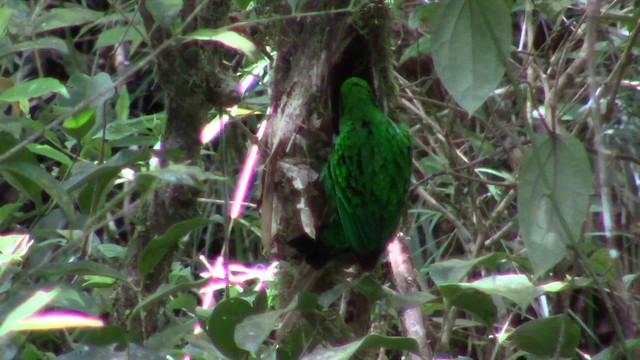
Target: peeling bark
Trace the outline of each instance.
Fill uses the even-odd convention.
[[[337,110],[339,86],[349,77],[357,76],[369,79],[374,86],[381,104],[390,111],[394,108],[397,89],[393,86],[387,24],[390,10],[383,1],[373,1],[353,11],[338,12],[334,9],[346,9],[350,1],[309,1],[302,12],[318,14],[283,21],[277,35],[280,42],[276,48],[278,53],[273,73],[270,117],[263,147],[264,167],[261,209],[263,246],[275,257],[286,261],[278,276],[278,307],[285,308],[302,289],[318,293],[337,285],[344,277],[344,273],[326,268],[317,273],[295,256],[294,250],[287,245],[288,241],[305,232],[311,237],[325,207],[321,184],[316,180],[328,158],[339,115]],[[348,302],[351,327],[335,321],[331,324],[305,317],[304,322],[289,313],[277,335],[278,341],[286,346],[288,335],[305,332],[307,322],[314,331],[313,336],[329,343],[343,343],[350,338],[366,335],[371,321],[369,312],[371,305],[363,294],[354,293]],[[307,339],[307,345],[313,347],[315,340]],[[292,11],[286,8],[281,15],[288,15]]]
[[[278,50],[272,86],[270,117],[266,134],[263,154],[265,162],[261,208],[263,244],[275,258],[291,260],[294,255],[285,242],[304,232],[303,222],[316,223],[322,200],[318,182],[310,182],[301,187],[295,184],[297,177],[317,178],[329,153],[332,137],[332,88],[331,79],[339,57],[353,37],[353,32],[349,31],[351,15],[344,13],[306,17],[283,21],[280,29]],[[281,305],[286,306],[295,294],[294,290],[295,275],[282,273],[281,277],[282,283],[279,293]],[[327,1],[305,9],[306,12],[342,8],[349,4],[345,1]],[[308,209],[307,218],[302,220],[300,206]],[[293,261],[294,273],[300,274],[300,264]],[[296,176],[290,176],[291,171],[286,170],[292,166],[298,168]]]

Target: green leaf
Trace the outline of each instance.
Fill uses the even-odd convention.
[[[80,158],[87,161],[94,162],[98,162],[103,159],[107,159],[111,158],[112,154],[111,147],[109,143],[98,137],[90,137],[85,135],[81,142],[82,145],[82,149],[80,153]]]
[[[148,178],[157,179],[175,184],[182,184],[197,187],[203,182],[209,180],[227,180],[226,178],[203,170],[201,167],[172,163],[168,167],[162,168],[157,168],[150,171],[137,173],[137,178]],[[173,154],[168,151],[164,153],[165,157],[171,157],[180,153]]]
[[[86,107],[91,108],[96,108],[101,105],[107,100],[113,96],[115,92],[113,83],[110,76],[106,73],[102,72],[94,76],[90,76],[79,73],[74,73],[70,78],[67,83],[70,89],[68,99],[62,98],[57,99],[60,107],[75,107],[81,103],[86,102]]]
[[[605,349],[596,355],[592,357],[592,360],[619,360],[629,358],[631,354],[627,353],[625,354],[620,343],[615,343],[615,344]],[[625,340],[625,347],[627,351],[633,351],[640,348],[640,338],[634,338]]]
[[[471,114],[492,94],[504,75],[506,62],[512,39],[512,28],[509,8],[504,0],[449,0],[438,6],[431,16],[433,57],[436,70],[443,84],[459,104]]]
[[[3,54],[26,51],[28,50],[32,51],[36,49],[47,49],[56,50],[66,55],[69,53],[69,50],[66,42],[60,38],[52,37],[44,37],[31,41],[27,41],[15,44],[5,51],[3,51]]]
[[[233,31],[209,29],[199,29],[194,32],[189,34],[184,37],[186,41],[192,40],[207,41],[215,42],[238,51],[252,58],[256,58],[258,54],[256,46],[252,42],[241,35]]]
[[[497,309],[490,295],[479,291],[475,289],[471,289],[462,287],[457,284],[449,284],[438,287],[439,289],[447,301],[449,305],[457,307],[473,315],[483,322],[483,324],[489,327],[493,325],[497,315]]]
[[[36,272],[50,275],[86,275],[107,277],[127,282],[128,280],[127,276],[119,271],[103,264],[91,261],[73,261],[75,262],[64,263],[60,263],[45,265],[39,268]]]
[[[496,295],[505,297],[511,300],[524,309],[541,293],[529,280],[525,275],[517,274],[508,274],[506,275],[501,275],[489,276],[470,283],[459,284],[460,286],[475,289],[490,295]]]
[[[253,0],[234,0],[234,2],[239,9],[245,10]]]
[[[499,259],[505,257],[496,253],[492,253],[484,256],[469,260],[451,259],[432,264],[426,268],[432,280],[438,285],[460,282],[467,274],[471,269],[477,265],[485,263],[492,263]]]
[[[628,290],[629,290],[631,286],[635,285],[636,280],[640,277],[640,273],[632,273],[634,274],[629,274],[622,276],[622,281],[627,289]],[[1,215],[0,219],[2,219]]]
[[[170,352],[183,341],[184,337],[193,332],[193,329],[197,321],[196,319],[191,319],[191,320],[174,324],[172,323],[161,331],[153,334],[145,341],[145,347],[164,353]],[[169,356],[164,359],[170,358]]]
[[[55,289],[50,291],[36,291],[30,298],[23,302],[11,311],[5,318],[0,328],[0,338],[17,328],[20,321],[36,313],[46,306],[50,302],[60,293],[59,289]]]
[[[29,236],[24,234],[11,233],[4,235],[0,235],[0,276],[2,273],[10,263],[22,261],[30,246],[29,243]]]
[[[591,194],[593,193],[592,173],[587,154],[582,143],[570,135],[534,139],[534,145],[527,153],[521,167],[518,186],[518,203],[520,228],[527,253],[537,277],[542,275],[561,260],[568,254],[567,246],[581,239],[582,227],[588,215]]]
[[[161,285],[153,294],[143,299],[144,300],[137,304],[133,310],[132,309],[130,318],[146,307],[158,302],[165,300],[172,295],[192,290],[204,286],[211,279],[205,278],[203,279],[168,285],[166,284]]]
[[[252,313],[252,308],[249,302],[240,298],[230,298],[224,300],[217,304],[212,313],[207,324],[207,332],[216,348],[223,354],[231,359],[242,359],[248,355],[247,351],[238,347],[235,342],[234,337],[236,326]]]
[[[39,78],[18,84],[8,89],[0,94],[0,101],[11,102],[20,102],[20,107],[23,112],[28,113],[29,111],[29,107],[28,100],[31,98],[39,97],[52,92],[61,94],[68,97],[69,95],[65,86],[59,81],[53,78]]]
[[[253,300],[252,306],[254,310],[254,313],[263,313],[267,311],[269,307],[269,295],[268,295],[266,290],[262,288],[262,290],[258,292]]]
[[[18,139],[8,132],[6,131],[0,131],[0,154],[3,154],[11,150],[19,144]],[[38,165],[39,163],[34,155],[25,149],[21,149],[15,154],[9,158],[12,161],[20,161]]]
[[[134,43],[134,47],[138,43],[140,43],[143,39],[143,35],[138,32],[138,29],[133,29],[132,27],[124,25],[126,26],[119,26],[107,29],[101,33],[96,41],[95,47],[98,48],[109,46],[113,46],[122,42],[126,41],[130,41]]]
[[[177,297],[173,299],[166,305],[166,309],[170,311],[184,309],[190,312],[195,312],[198,305],[197,299],[191,295],[185,294]]]
[[[138,266],[141,273],[145,276],[150,273],[166,254],[178,242],[180,238],[184,236],[191,231],[195,230],[220,221],[219,219],[192,218],[173,225],[161,236],[151,241],[144,249]]]
[[[318,305],[318,295],[305,291],[301,291],[297,294],[296,301],[293,308],[289,307],[291,309],[295,308],[300,311],[305,312],[312,313],[317,311]]]
[[[257,352],[260,346],[269,335],[275,327],[278,319],[282,314],[295,310],[310,313],[317,311],[318,303],[318,296],[314,294],[304,291],[302,291],[297,294],[296,300],[284,309],[276,310],[254,315],[247,316],[242,322],[238,324],[235,330],[234,338],[237,345],[241,348],[254,353]]]
[[[0,173],[4,178],[4,180],[25,196],[33,201],[37,209],[41,211],[42,205],[41,193],[42,188],[28,177],[18,173],[5,171],[1,171]],[[18,140],[8,132],[4,131],[0,131],[0,154],[3,154],[9,151],[18,145]],[[31,164],[35,166],[40,166],[35,156],[26,149],[22,148],[8,160],[11,161]]]
[[[127,87],[125,85],[121,90],[117,100],[116,105],[117,121],[127,121],[129,116],[130,104],[130,98]]]
[[[48,193],[58,204],[70,220],[75,218],[75,214],[71,197],[68,194],[57,180],[41,167],[30,163],[19,161],[13,161],[1,164],[0,165],[0,172],[5,172],[19,176],[38,186],[42,190]]]
[[[80,347],[57,358],[46,358],[46,360],[64,359],[65,360],[85,360],[90,359],[94,360],[98,359],[103,360],[109,359],[112,360],[116,359],[139,360],[162,360],[172,358],[151,350],[144,346],[138,344],[143,342],[142,336],[140,332],[129,331],[126,335],[126,342],[121,342],[115,345],[111,342],[107,342],[108,346],[84,346]],[[109,337],[105,336],[102,340],[106,342]],[[100,334],[96,334],[94,338],[100,338]],[[37,359],[22,359],[25,360],[35,360]],[[198,359],[204,359],[201,357],[195,357]],[[43,358],[36,358],[39,360],[43,360]]]
[[[147,0],[147,7],[152,15],[156,23],[160,25],[160,27],[165,28],[169,28],[178,17],[182,8],[183,4],[183,0]]]
[[[426,35],[421,37],[418,41],[411,45],[405,50],[400,59],[398,63],[402,63],[412,58],[431,52],[431,35]]]
[[[21,355],[21,360],[53,360],[54,355],[49,355],[52,353],[43,353],[42,351],[38,350],[36,346],[32,344],[28,343],[25,345]]]
[[[113,171],[104,173],[104,176],[95,178],[95,179],[84,186],[77,195],[77,202],[79,207],[84,214],[91,214],[92,210],[99,209],[103,209],[108,193],[113,189],[118,172],[114,170]],[[81,155],[86,156],[86,150],[90,147],[84,147]]]
[[[323,292],[318,297],[318,303],[324,310],[328,309],[330,305],[340,298],[346,291],[352,289],[355,283],[351,282],[347,284],[339,284],[328,290]]]
[[[56,161],[63,165],[70,166],[73,164],[73,160],[69,158],[66,154],[54,148],[49,145],[43,144],[37,144],[33,143],[27,145],[27,149],[34,154],[44,156]]]
[[[42,187],[37,184],[27,177],[21,174],[4,171],[0,170],[0,174],[8,184],[14,188],[20,193],[25,196],[33,202],[38,212],[43,212],[42,205],[42,196],[41,198]]]
[[[90,10],[80,6],[66,8],[60,7],[49,9],[40,17],[36,21],[34,28],[36,32],[42,32],[64,27],[69,27],[79,25],[97,20],[103,15],[101,12]]]
[[[324,347],[320,346],[310,353],[300,358],[306,360],[323,360],[327,359],[338,360],[347,360],[351,359],[357,350],[366,348],[373,349],[377,349],[381,348],[402,350],[418,353],[418,345],[415,339],[407,337],[385,336],[374,334],[370,334],[359,340],[337,347]]]
[[[236,325],[234,336],[234,340],[238,347],[253,353],[256,353],[264,341],[274,329],[280,316],[289,311],[285,310],[275,310],[260,314],[247,316],[244,320]]]
[[[73,176],[64,182],[63,185],[65,190],[70,192],[78,189],[92,181],[99,179],[113,178],[120,172],[122,168],[141,161],[147,161],[150,157],[150,151],[141,151],[124,149],[100,166],[93,166],[89,165],[89,168]]]
[[[124,258],[126,254],[127,250],[125,247],[114,244],[101,244],[97,246],[97,248],[105,257],[111,258],[115,258],[124,259]]]
[[[434,18],[433,14],[439,10],[439,4],[431,2],[418,7],[414,11],[410,13],[407,25],[414,30],[422,26],[428,25],[429,19]]]
[[[379,281],[375,279],[369,274],[365,274],[358,280],[353,289],[365,295],[368,300],[372,303],[387,297],[387,294],[381,285]]]
[[[86,329],[79,332],[79,337],[82,341],[83,344],[89,344],[97,346],[102,346],[114,344],[125,345],[129,342],[130,336],[124,328],[120,326],[107,326],[107,327],[95,329]],[[86,351],[83,354],[85,359],[87,355]],[[75,359],[81,359],[79,357]]]
[[[64,120],[63,127],[67,133],[78,141],[79,141],[92,129],[95,124],[95,109],[91,108],[88,108]]]
[[[531,321],[525,323],[517,328],[508,336],[507,340],[511,342],[518,348],[522,350],[538,356],[561,357],[569,358],[573,357],[580,340],[580,328],[566,315],[560,315]]]
[[[615,266],[614,259],[612,259],[610,249],[606,248],[600,248],[591,255],[588,260],[588,265],[591,270],[597,275],[606,277],[609,281],[616,281],[619,277],[618,271]]]
[[[0,206],[0,227],[4,227],[3,226],[4,221],[12,218],[12,216],[19,214],[19,209],[24,205],[21,203],[13,203],[11,204],[7,204]]]
[[[157,134],[156,136],[149,136],[154,139],[150,146],[152,146],[159,141],[159,135],[161,129],[164,129],[164,125],[166,121],[166,113],[162,113],[130,119],[119,119],[108,124],[106,130],[106,139],[109,140],[113,147],[119,147],[114,143],[118,140],[124,138],[140,138],[146,135]],[[102,131],[98,134],[102,135]],[[138,134],[143,134],[140,136],[136,135]]]
[[[7,7],[3,7],[1,8],[0,9],[0,36],[4,36],[6,32],[6,28],[10,20],[14,10]]]
[[[84,281],[82,282],[82,286],[88,288],[109,288],[116,284],[116,280],[110,277],[99,276],[93,275],[84,275]]]

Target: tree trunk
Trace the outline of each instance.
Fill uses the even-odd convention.
[[[263,244],[277,258],[291,260],[293,274],[298,273],[304,265],[294,259],[295,253],[285,242],[307,231],[312,236],[322,208],[321,190],[317,180],[330,151],[333,132],[333,120],[337,121],[337,113],[332,109],[336,104],[334,100],[336,88],[334,82],[340,57],[353,39],[355,33],[350,25],[354,14],[349,12],[329,13],[333,9],[348,7],[348,1],[320,1],[307,4],[304,12],[328,12],[317,16],[308,16],[282,21],[278,36],[278,53],[273,73],[271,108],[264,149],[265,165],[261,211]],[[281,280],[285,280],[278,292],[282,306],[287,306],[296,292],[291,275],[281,271]],[[285,7],[282,15],[292,11]]]
[[[325,206],[319,176],[328,158],[334,133],[339,121],[339,87],[348,77],[357,76],[367,79],[373,84],[380,103],[389,111],[393,107],[397,89],[392,86],[390,48],[388,40],[390,11],[384,1],[372,1],[359,8],[347,9],[350,1],[306,1],[304,8],[295,10],[308,14],[298,18],[283,20],[277,36],[280,41],[272,80],[271,109],[264,149],[265,164],[261,209],[263,243],[273,256],[286,261],[279,274],[278,285],[279,308],[287,307],[302,289],[316,293],[327,290],[344,281],[344,275],[335,269],[321,270],[322,274],[313,271],[297,257],[293,249],[287,245],[288,241],[306,232],[312,238]],[[369,310],[373,306],[360,294],[351,294],[347,311],[350,315],[350,328],[338,323],[322,325],[306,317],[307,326],[294,314],[289,314],[279,332],[278,339],[285,346],[307,330],[311,330],[315,337],[332,344],[344,343],[350,338],[366,335],[372,327]],[[291,14],[292,10],[286,7],[279,16]],[[304,345],[314,347],[315,341]]]
[[[199,164],[200,148],[199,134],[212,108],[222,108],[240,100],[235,90],[236,81],[228,68],[222,65],[223,49],[210,44],[188,42],[169,46],[160,52],[157,59],[156,70],[159,82],[166,93],[167,113],[166,128],[162,140],[162,151],[178,149],[182,155],[172,157],[172,161],[194,165]],[[142,251],[149,242],[163,234],[174,224],[197,216],[197,202],[198,190],[185,184],[163,183],[157,189],[138,219],[139,233],[129,245],[124,270],[142,291],[141,295],[126,285],[118,289],[114,318],[114,322],[123,326],[127,324],[128,312],[143,298],[155,292],[167,278],[176,247],[169,249],[154,271],[144,278],[138,271],[138,265],[141,259]],[[227,24],[230,1],[223,0],[203,2],[192,0],[185,0],[181,9],[182,33],[186,34],[198,28],[217,28]],[[140,9],[152,47],[157,48],[178,35],[157,23],[144,2],[141,2]],[[161,303],[144,310],[144,318],[138,315],[132,323],[132,328],[142,330],[143,336],[154,333],[157,328]],[[160,154],[160,165],[166,167],[169,161]],[[200,8],[196,8],[200,4],[205,4]]]

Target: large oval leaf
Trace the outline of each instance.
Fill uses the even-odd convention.
[[[449,305],[459,308],[475,316],[487,326],[492,327],[497,315],[497,309],[490,295],[484,293],[470,288],[465,288],[455,284],[450,284],[439,287],[442,294],[446,299]]]
[[[166,29],[171,27],[173,23],[178,17],[182,8],[183,4],[183,0],[147,0],[147,7],[149,11],[152,15],[156,23],[161,27]]]
[[[202,41],[208,41],[217,43],[240,52],[250,57],[254,58],[258,56],[257,47],[249,40],[238,33],[233,31],[210,29],[200,29],[185,36],[185,41],[195,40]]]
[[[222,301],[215,307],[209,319],[207,326],[207,331],[215,347],[223,354],[231,359],[241,359],[247,356],[248,352],[238,347],[235,342],[234,337],[236,326],[241,323],[244,319],[252,313],[252,307],[249,302],[240,298],[231,298]]]
[[[566,315],[560,315],[547,318],[530,321],[518,327],[514,332],[509,335],[508,340],[520,349],[535,355],[555,358],[560,357],[569,358],[573,357],[580,340],[580,328]]]
[[[555,265],[567,255],[567,245],[580,239],[584,222],[587,218],[590,198],[593,191],[592,172],[587,154],[582,143],[570,135],[534,139],[534,145],[527,153],[520,171],[518,189],[518,200],[520,231],[536,276],[541,275]]]
[[[38,79],[30,80],[16,85],[8,89],[0,94],[0,101],[13,102],[25,100],[47,94],[51,92],[60,93],[65,96],[69,96],[67,90],[63,84],[58,80],[53,78],[40,78]]]
[[[41,16],[37,19],[34,25],[34,29],[37,33],[59,28],[75,26],[94,21],[103,16],[103,13],[78,6],[65,8],[61,7],[49,9]]]
[[[201,218],[193,218],[172,225],[163,235],[152,240],[143,250],[138,267],[141,273],[145,276],[149,274],[162,259],[173,247],[178,241],[182,237],[191,231],[195,230],[214,223],[219,222],[218,218],[209,219]]]
[[[255,353],[258,351],[260,346],[273,330],[276,326],[277,321],[286,310],[275,310],[259,314],[249,316],[240,323],[235,330],[234,339],[239,347]]]
[[[70,89],[68,99],[62,98],[58,98],[58,105],[65,107],[75,107],[82,103],[91,109],[99,106],[114,95],[115,91],[113,82],[110,75],[104,72],[90,76],[80,73],[74,73],[69,79],[67,84]]]
[[[18,102],[22,112],[27,113],[29,112],[29,99],[42,96],[49,93],[59,93],[67,97],[69,96],[68,92],[65,86],[56,79],[52,78],[39,78],[15,85],[0,94],[0,102]]]
[[[508,7],[504,0],[450,0],[442,3],[432,16],[431,21],[433,29],[432,36],[432,45],[434,64],[439,77],[451,95],[468,113],[473,113],[488,97],[494,91],[504,74],[506,61],[512,38],[511,31],[511,19]]]

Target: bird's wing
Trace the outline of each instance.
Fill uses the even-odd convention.
[[[381,252],[397,227],[406,199],[408,172],[407,168],[410,167],[410,146],[408,138],[396,125],[390,123],[370,129],[361,129],[351,134],[342,134],[337,140],[327,175],[331,180],[333,196],[344,232],[345,239],[353,250],[360,254],[369,254]],[[369,116],[385,116],[380,112]]]

